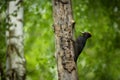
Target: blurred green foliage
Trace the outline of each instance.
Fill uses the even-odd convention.
[[[24,9],[25,13],[24,18],[25,16],[25,24],[24,28],[25,32],[25,54],[27,62],[27,79],[30,80],[48,80],[46,79],[52,80],[56,80],[56,76],[57,72],[56,68],[56,64],[54,56],[55,47],[54,38],[54,33],[52,27],[53,22],[52,21],[52,6],[51,1],[47,0],[41,1],[43,0],[30,1],[26,0],[24,4],[25,4]]]
[[[110,0],[112,1],[106,0],[78,0],[80,1],[75,0],[74,2],[73,0],[73,7],[74,15],[76,22],[76,33],[78,33],[82,31],[87,31],[91,32],[92,36],[92,38],[88,40],[87,44],[79,59],[78,64],[78,68],[79,76],[81,80],[120,80],[120,61],[119,63],[120,55],[120,49],[119,51],[120,45],[120,6],[120,1],[118,0]]]
[[[92,34],[92,38],[88,40],[87,44],[86,44],[85,48],[79,58],[78,63],[77,62],[79,76],[80,80],[120,80],[120,15],[120,0],[72,0],[73,6],[73,10],[74,18],[76,22],[75,29],[75,37],[76,37],[82,32],[87,31],[91,33]],[[54,32],[52,26],[53,22],[52,9],[52,1],[50,0],[28,0],[24,0],[24,43],[25,45],[24,50],[27,63],[26,67],[27,69],[27,79],[25,80],[57,80],[57,76],[56,61],[54,57],[55,49],[55,45]],[[5,17],[3,16],[6,9],[1,6],[4,5],[4,0],[2,0],[3,2],[0,1],[0,17],[2,14],[3,18],[4,19],[0,18],[0,61],[5,59],[6,58],[1,56],[3,55],[5,56],[5,48],[6,50],[5,41],[5,34],[4,36],[5,30],[5,22],[4,24]]]
[[[3,71],[5,71],[5,59],[6,53],[5,55],[6,51],[6,50],[5,46],[6,48],[5,39],[5,30],[6,26],[5,28],[6,25],[5,20],[6,14],[5,16],[6,4],[5,6],[6,2],[5,0],[0,0],[0,67],[4,69]]]

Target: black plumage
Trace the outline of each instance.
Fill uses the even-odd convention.
[[[87,32],[85,32],[81,34],[83,35],[81,36],[80,36],[76,39],[75,44],[75,57],[74,58],[76,63],[77,59],[81,53],[86,43],[87,39],[91,37],[91,34]]]

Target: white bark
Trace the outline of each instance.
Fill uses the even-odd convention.
[[[22,8],[20,0],[16,0],[14,1],[9,1],[7,12],[8,16],[7,17],[7,24],[8,22],[6,33],[7,50],[6,66],[7,74],[7,80],[24,80],[25,76],[25,63],[24,52],[23,37],[23,6]]]

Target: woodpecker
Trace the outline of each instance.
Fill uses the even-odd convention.
[[[74,56],[75,63],[77,60],[77,59],[81,53],[86,43],[87,39],[91,37],[91,34],[88,32],[83,32],[82,35],[77,38],[75,42],[75,58]]]

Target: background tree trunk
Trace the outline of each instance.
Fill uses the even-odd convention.
[[[7,23],[8,23],[6,32],[7,46],[7,56],[6,60],[7,58],[6,62],[7,60],[6,64],[7,76],[7,80],[25,80],[25,72],[26,74],[25,66],[25,62],[24,53],[23,48],[24,50],[23,41],[23,8],[21,4],[22,0],[16,0],[12,1],[9,1],[8,5],[7,14]]]
[[[78,80],[77,71],[76,64],[74,60],[74,48],[73,44],[74,46],[73,35],[73,31],[75,22],[74,22],[72,13],[71,0],[53,0],[53,11],[54,25],[53,25],[55,33],[56,45],[56,55],[55,53],[57,61],[58,75],[58,80]]]

